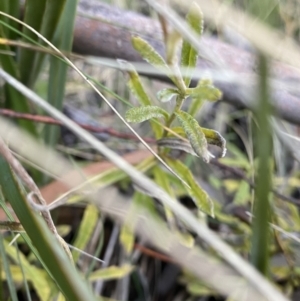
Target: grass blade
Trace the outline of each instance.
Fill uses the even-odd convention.
[[[3,239],[2,232],[0,235],[0,248],[1,262],[6,276],[6,280],[8,285],[8,288],[10,293],[10,297],[12,301],[18,301],[17,292],[16,294],[16,289],[12,276],[10,269],[9,262],[8,264],[8,259],[6,256]]]
[[[47,0],[28,0],[25,5],[24,22],[36,30],[40,32],[42,24],[45,11],[46,4]],[[20,78],[21,82],[28,86],[32,86],[33,82],[32,81],[32,72],[36,55],[36,53],[26,49],[22,48],[20,49],[19,62],[18,66],[20,73]],[[34,41],[38,42],[38,37],[30,30],[26,27],[23,27],[23,34],[27,37]],[[25,38],[21,39],[26,42]]]
[[[17,216],[24,228],[26,232],[32,241],[44,263],[48,268],[56,282],[68,300],[96,300],[87,286],[82,280],[66,255],[66,254],[59,245],[58,242],[37,213],[34,213],[27,202],[24,191],[16,179],[10,167],[1,155],[0,157],[0,166],[1,170],[0,177],[0,183],[4,196],[10,203]]]
[[[63,61],[57,57],[51,56],[50,61],[50,69],[48,91],[48,102],[50,103],[59,110],[62,110],[64,98],[66,78],[67,74],[68,65]],[[67,0],[63,13],[58,26],[57,31],[54,37],[54,43],[61,51],[71,52],[72,45],[73,39],[73,33],[77,4],[78,0]],[[58,127],[54,127],[50,125],[45,127],[45,131],[44,135],[45,141],[48,145],[52,146],[56,145],[58,139],[59,131]],[[53,24],[47,26],[55,26],[57,20],[52,20]],[[56,9],[60,11],[61,7]],[[53,13],[58,13],[54,11]]]
[[[271,173],[272,143],[271,128],[269,120],[269,115],[271,112],[271,107],[269,101],[268,78],[268,67],[267,58],[261,54],[259,58],[260,84],[259,89],[259,104],[257,114],[257,118],[259,129],[257,132],[257,151],[259,159],[259,163],[256,182],[254,209],[254,216],[252,226],[253,231],[252,236],[251,259],[253,264],[262,274],[267,275],[268,273],[269,257],[269,226],[271,210],[270,205],[269,193],[271,186]]]

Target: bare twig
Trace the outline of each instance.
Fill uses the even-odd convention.
[[[34,121],[34,122],[58,125],[62,126],[63,124],[62,122],[51,117],[47,116],[30,114],[26,113],[17,112],[12,110],[6,109],[0,109],[0,115],[9,117],[14,118],[30,120]],[[136,136],[132,134],[124,133],[117,131],[111,128],[107,128],[101,127],[96,126],[83,123],[78,123],[76,122],[78,125],[87,130],[90,132],[97,133],[105,133],[118,138],[130,140],[139,141],[139,140]],[[143,140],[149,143],[155,143],[156,139],[148,137],[144,137]]]

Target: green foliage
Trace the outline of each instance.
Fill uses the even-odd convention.
[[[155,67],[162,71],[164,73],[170,74],[171,72],[169,67],[165,61],[162,57],[148,42],[141,38],[137,36],[133,36],[135,37],[132,37],[132,44],[135,50],[139,52],[139,53],[143,58],[144,59]]]
[[[183,111],[177,111],[179,112],[175,112],[175,114],[178,118],[185,133],[190,142],[192,147],[196,154],[200,157],[202,157],[205,162],[209,162],[209,156],[210,156],[209,152],[207,148],[207,141],[203,132],[197,121],[190,115],[187,113]]]
[[[200,107],[200,105],[204,100],[215,101],[221,98],[221,92],[215,88],[210,80],[201,79],[195,88],[189,88],[193,70],[196,66],[198,54],[196,49],[191,46],[189,42],[184,41],[182,46],[180,62],[181,66],[188,69],[188,74],[182,77],[177,71],[175,63],[176,47],[178,43],[178,33],[173,31],[169,35],[165,37],[166,43],[166,62],[148,42],[139,37],[133,37],[132,42],[133,46],[145,60],[165,74],[172,80],[177,88],[171,88],[163,89],[157,93],[157,97],[160,102],[170,102],[176,95],[176,104],[174,110],[170,114],[163,109],[152,105],[152,101],[145,91],[137,74],[132,65],[127,64],[127,69],[130,77],[129,86],[131,90],[138,99],[142,106],[140,107],[129,109],[126,114],[126,120],[130,122],[140,122],[154,118],[162,118],[166,127],[170,127],[171,123],[177,118],[181,126],[175,131],[180,135],[176,137],[166,137],[171,134],[165,130],[162,136],[158,136],[156,131],[156,138],[159,138],[157,143],[160,148],[179,149],[192,154],[192,155],[201,157],[205,162],[209,162],[210,156],[212,156],[208,150],[208,143],[219,146],[222,150],[222,157],[225,153],[226,140],[217,132],[209,129],[201,128],[197,121],[192,115],[195,115]],[[199,209],[208,214],[213,216],[213,203],[205,191],[199,187],[188,168],[179,161],[174,161],[169,159],[165,150],[164,155],[165,159],[172,167],[177,174],[190,186],[188,190],[189,194],[193,196],[195,203]],[[195,4],[193,4],[186,18],[192,30],[200,36],[203,30],[203,18],[200,8]],[[162,175],[159,169],[155,168],[154,171],[156,182],[168,192],[172,191],[168,177]],[[193,103],[188,113],[181,110],[182,105],[185,99],[190,96],[194,102]],[[174,225],[174,219],[166,207],[165,212],[169,223]],[[183,138],[187,136],[188,142]]]
[[[224,157],[226,153],[226,141],[221,135],[219,132],[209,129],[204,128],[200,128],[203,133],[206,139],[208,144],[216,145],[216,146],[220,147],[222,151],[222,155],[220,156]]]
[[[178,95],[178,90],[169,88],[165,88],[167,89],[163,89],[158,92],[157,95],[158,100],[162,102],[169,102],[173,97]]]
[[[46,266],[59,287],[67,298],[71,300],[80,300],[88,298],[90,300],[95,300],[90,290],[82,280],[72,263],[64,251],[39,215],[30,208],[25,193],[24,187],[21,187],[19,182],[8,164],[2,156],[0,156],[0,167],[2,172],[0,174],[0,184],[3,194],[10,203],[16,215],[22,224],[42,260],[43,264]]]
[[[214,216],[214,206],[213,202],[209,196],[199,185],[193,176],[189,168],[180,161],[178,160],[172,160],[168,158],[165,158],[166,162],[183,178],[185,179],[188,184],[189,184],[190,188],[184,187],[187,191],[194,201],[198,209],[205,213],[209,215]]]
[[[202,79],[204,80],[200,80],[195,88],[191,88],[187,89],[187,94],[191,96],[192,99],[200,100],[199,99],[211,101],[216,101],[220,99],[222,95],[221,91],[213,86],[211,80],[207,79]]]
[[[128,82],[128,85],[131,91],[135,96],[138,100],[141,105],[144,106],[151,106],[152,102],[151,99],[146,92],[143,86],[140,78],[138,74],[135,70],[133,66],[129,63],[125,61],[118,61],[125,67],[127,67],[127,71],[129,75],[130,78]],[[156,137],[159,137],[162,133],[161,127],[155,122],[154,121],[150,121],[151,125]]]
[[[189,87],[191,80],[193,70],[196,66],[198,54],[196,49],[194,49],[190,43],[186,41],[183,42],[183,43],[181,55],[181,65],[182,67],[186,67],[190,70],[188,70],[188,74],[184,76],[184,82],[187,87]],[[202,34],[203,30],[203,18],[202,13],[198,5],[194,3],[193,3],[189,12],[186,19],[192,30],[194,30],[196,34],[200,36]]]
[[[95,230],[96,224],[98,221],[99,216],[98,209],[95,205],[91,204],[86,207],[82,221],[78,230],[78,232],[75,240],[73,244],[75,247],[81,250],[85,250],[94,230]],[[76,252],[78,251],[73,251],[72,253],[74,262],[77,262],[79,258],[80,253]]]
[[[159,107],[155,106],[144,106],[140,107],[134,108],[129,109],[126,113],[126,120],[130,122],[139,123],[148,120],[152,118],[162,118],[166,120],[168,119],[169,115],[166,111]]]
[[[91,281],[102,280],[111,280],[118,279],[122,278],[131,273],[134,269],[134,267],[130,265],[124,265],[120,267],[114,266],[110,266],[110,267],[94,271],[89,277],[90,282]]]
[[[45,12],[48,16],[56,16],[55,19],[49,19],[48,24],[45,22],[44,28],[46,29],[50,28],[52,29],[45,37],[51,38],[53,35],[53,44],[62,51],[71,52],[73,39],[73,33],[76,11],[78,0],[66,0],[64,1],[57,2],[58,7],[55,6]],[[65,96],[65,88],[68,66],[64,61],[57,57],[51,56],[50,59],[50,66],[48,90],[48,94],[47,98],[48,102],[61,111],[63,107],[63,103]],[[55,146],[58,140],[59,134],[59,128],[50,125],[45,127],[44,134],[44,139],[47,144],[51,146]],[[42,64],[44,55],[40,54],[35,72],[38,74]],[[52,32],[56,27],[57,29],[55,34]],[[58,18],[62,14],[60,19]],[[37,76],[34,73],[33,76]]]

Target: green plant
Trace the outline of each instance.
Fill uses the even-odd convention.
[[[213,144],[219,146],[222,150],[222,157],[226,151],[226,141],[218,132],[211,129],[207,129],[200,126],[194,116],[196,115],[204,101],[216,101],[220,99],[222,95],[220,90],[214,87],[211,81],[207,79],[200,80],[195,87],[190,87],[193,71],[196,66],[198,54],[188,41],[183,41],[180,59],[180,66],[184,72],[181,72],[177,63],[177,53],[180,37],[175,31],[165,35],[166,45],[166,61],[156,52],[148,42],[139,37],[135,36],[132,39],[133,47],[139,52],[142,57],[160,71],[167,75],[174,84],[176,88],[169,88],[158,91],[157,96],[158,100],[163,103],[175,100],[175,105],[173,111],[169,113],[161,107],[152,105],[153,102],[145,90],[139,77],[133,66],[128,63],[123,63],[127,68],[130,79],[128,85],[130,89],[140,102],[141,106],[132,108],[127,111],[125,117],[128,122],[139,123],[149,119],[160,149],[159,153],[180,177],[190,186],[186,188],[200,210],[208,214],[213,216],[213,203],[208,195],[196,182],[188,168],[178,160],[172,159],[169,155],[168,149],[178,149],[183,150],[203,159],[207,164],[212,156],[208,149],[208,144]],[[191,30],[195,32],[200,37],[203,30],[203,20],[201,11],[197,4],[193,4],[186,18]],[[189,97],[193,100],[187,112],[182,110],[183,103]],[[157,173],[156,179],[158,182],[158,174],[162,173],[164,177],[168,179],[168,175],[161,168]],[[165,180],[165,189],[168,191],[171,184],[170,180]],[[172,127],[172,123],[178,119],[181,127]],[[158,122],[159,119],[163,125]]]

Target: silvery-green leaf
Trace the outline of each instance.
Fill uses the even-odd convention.
[[[138,51],[143,58],[144,59],[155,67],[161,70],[166,73],[170,73],[169,67],[168,66],[165,61],[161,56],[148,42],[141,38],[137,36],[133,36],[132,39],[132,44],[135,50]]]
[[[169,115],[166,111],[159,107],[155,106],[143,106],[139,107],[135,107],[130,109],[126,112],[125,119],[129,122],[139,123],[148,120],[152,118],[163,118],[168,119]]]
[[[197,208],[205,213],[210,215],[214,218],[214,206],[213,202],[207,193],[202,189],[194,178],[189,168],[180,161],[178,160],[173,160],[169,158],[166,157],[164,158],[167,164],[174,170],[187,182],[190,187],[190,189],[186,187],[185,187],[191,196],[194,201]]]
[[[221,157],[224,157],[226,153],[227,149],[226,148],[226,141],[219,132],[216,131],[211,129],[201,128],[206,138],[208,144],[210,144],[218,146],[222,149],[222,153]]]
[[[166,102],[170,101],[173,97],[178,95],[178,91],[177,89],[167,88],[165,89],[160,90],[157,94],[157,98],[162,102]]]
[[[198,156],[203,158],[204,161],[208,163],[209,161],[210,154],[207,148],[207,141],[197,121],[189,114],[183,111],[179,111],[174,114],[178,117],[178,118],[182,127],[184,130],[188,139],[190,142],[193,149]]]
[[[187,94],[191,96],[191,97],[195,99],[199,99],[211,101],[215,101],[219,100],[222,96],[222,92],[213,85],[211,80],[207,79],[204,79],[200,80],[195,88],[191,88],[187,90]]]
[[[183,43],[181,55],[181,65],[182,67],[186,67],[188,68],[190,72],[184,76],[184,81],[187,87],[190,85],[192,73],[194,68],[195,68],[197,61],[197,57],[198,55],[197,50],[192,47],[189,42],[185,41]],[[187,21],[193,31],[200,37],[203,31],[203,20],[202,13],[199,7],[196,3],[193,3],[189,12],[186,18]]]
[[[143,86],[140,78],[133,65],[128,62],[124,60],[117,60],[120,64],[129,75],[130,79],[128,83],[128,85],[131,91],[136,97],[140,103],[140,104],[145,106],[147,105],[151,105],[151,103],[152,103],[150,98],[146,92]]]
[[[130,78],[127,84],[129,88],[135,97],[136,97],[140,104],[144,106],[151,105],[152,102],[149,96],[146,92],[144,88],[140,78],[133,65],[124,60],[117,60],[120,64],[129,75]],[[162,129],[158,124],[154,122],[150,122],[152,128],[155,134],[155,137],[160,137],[162,133]]]

